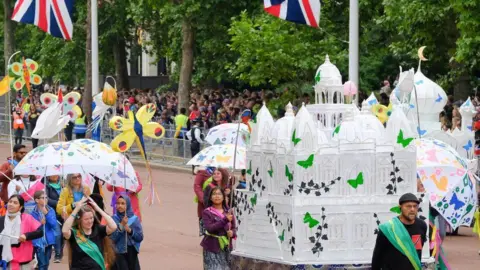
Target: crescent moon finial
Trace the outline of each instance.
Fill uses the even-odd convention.
[[[424,55],[423,53],[425,48],[427,47],[425,46],[423,46],[419,48],[418,51],[418,56],[421,61],[426,61],[428,60]]]

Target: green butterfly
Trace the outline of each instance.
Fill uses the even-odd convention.
[[[246,173],[250,175],[252,175],[252,162],[250,159],[249,165],[249,169],[247,169]]]
[[[281,235],[278,236],[278,238],[282,243],[284,241],[285,231],[285,229],[284,229]]]
[[[297,164],[302,167],[306,169],[312,166],[313,164],[314,158],[314,154],[311,154],[308,158],[307,160],[302,161],[298,161]]]
[[[401,209],[400,206],[397,206],[390,208],[390,212],[394,213],[399,214],[401,213]]]
[[[355,179],[351,179],[347,180],[347,183],[351,186],[356,189],[359,186],[364,184],[363,172],[360,172]]]
[[[321,72],[320,71],[316,74],[315,78],[315,82],[318,83],[320,82],[321,76]]]
[[[333,132],[332,137],[334,134],[338,134],[340,130],[340,127],[342,126],[338,125],[337,126]]]
[[[286,166],[285,164],[285,175],[290,183],[291,182],[293,181],[293,173],[291,172],[290,171],[287,164]]]
[[[254,196],[250,198],[251,206],[254,207],[256,205],[257,201],[257,194],[254,195]]]
[[[399,133],[397,137],[397,143],[400,144],[405,148],[415,139],[413,138],[404,138],[403,132],[404,131],[400,129]]]
[[[267,171],[269,175],[269,176],[273,178],[273,169],[271,161],[270,162],[270,170]]]
[[[308,223],[309,228],[312,228],[319,224],[319,221],[313,218],[309,212],[306,212],[304,216],[303,223]]]
[[[296,130],[294,130],[292,136],[292,141],[294,144],[295,147],[301,140],[300,138],[296,138]]]

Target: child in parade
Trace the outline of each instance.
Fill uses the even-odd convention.
[[[15,167],[23,158],[28,152],[25,145],[18,144],[13,147],[13,156],[7,159],[7,162],[3,163],[0,169],[2,172],[0,176],[1,189],[0,194],[1,199],[6,205],[9,199],[8,192],[8,186],[10,183],[11,178],[13,178],[13,170]]]
[[[57,222],[55,210],[47,205],[48,198],[43,190],[34,192],[34,198],[36,205],[31,214],[35,219],[41,223],[44,231],[44,236],[40,238],[32,241],[33,243],[38,264],[37,266],[39,270],[48,270],[49,262],[51,257],[52,249],[55,243]]]
[[[207,208],[203,212],[202,218],[203,220],[205,231],[205,235],[201,243],[203,250],[203,254],[204,270],[230,270],[230,254],[232,241],[231,240],[236,237],[236,228],[235,219],[232,212],[228,207],[226,203],[226,195],[222,189],[218,186],[211,189],[206,204]]]
[[[0,260],[7,264],[7,268],[13,270],[30,270],[31,266],[30,263],[33,259],[34,250],[32,240],[37,239],[43,236],[42,225],[30,215],[25,213],[24,212],[24,200],[21,195],[15,194],[9,198],[7,206],[7,212],[6,216],[0,217]]]
[[[56,212],[57,207],[62,187],[59,181],[61,176],[55,175],[46,177],[46,183],[44,182],[46,193],[47,198],[48,196],[48,205]],[[64,243],[63,238],[61,234],[61,227],[63,224],[63,218],[57,214],[56,217],[58,221],[55,228],[55,243],[54,248],[55,250],[54,263],[60,263],[63,256],[63,249]]]
[[[231,183],[232,178],[231,180],[229,173],[226,169],[221,168],[217,168],[214,172],[211,178],[207,180],[208,184],[205,188],[204,191],[204,202],[208,201],[208,195],[210,194],[210,190],[215,187],[220,187],[224,191],[226,196],[225,199],[228,206],[229,202],[229,198]]]
[[[69,242],[68,249],[70,270],[77,270],[86,269],[95,270],[101,270],[110,269],[115,259],[115,254],[110,240],[108,236],[117,230],[117,226],[114,220],[107,214],[91,199],[84,197],[77,202],[72,212],[66,219],[62,229],[62,233],[65,239]],[[100,225],[98,221],[95,217],[95,212],[99,213],[107,222],[107,226]]]
[[[115,208],[116,212],[112,217],[117,224],[118,229],[109,237],[113,240],[116,252],[116,259],[115,263],[111,269],[116,269],[121,270],[125,269],[134,270],[140,270],[140,266],[138,256],[140,245],[143,240],[143,231],[141,223],[138,217],[134,213],[129,197],[121,194],[117,199]]]
[[[8,193],[9,197],[15,194],[21,195],[25,202],[24,211],[29,214],[33,209],[36,205],[34,199],[34,193],[39,190],[43,190],[44,186],[42,182],[32,175],[21,175],[17,176],[9,183],[8,188]]]
[[[111,206],[115,215],[116,211],[116,200],[120,195],[124,196],[128,196],[130,200],[134,214],[139,218],[139,219],[141,223],[141,215],[140,204],[138,196],[139,193],[142,189],[143,188],[141,180],[138,173],[136,172],[135,172],[139,184],[135,192],[128,190],[125,189],[121,187],[117,187],[107,184],[107,187],[106,185],[108,191],[113,192],[112,197]]]

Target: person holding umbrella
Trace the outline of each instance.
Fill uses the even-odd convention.
[[[57,205],[56,211],[58,215],[62,216],[64,220],[71,214],[76,205],[76,202],[79,202],[84,196],[87,197],[91,195],[90,189],[82,184],[82,178],[81,174],[68,174],[65,188],[62,189]]]

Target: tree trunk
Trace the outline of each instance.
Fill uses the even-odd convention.
[[[127,66],[126,52],[125,47],[126,49],[126,43],[124,37],[119,37],[117,42],[114,43],[113,48],[113,53],[115,64],[115,74],[117,85],[117,91],[121,91],[123,89],[129,89],[129,80]]]
[[[191,78],[192,80],[193,65],[194,57],[193,53],[194,39],[194,34],[190,20],[187,18],[185,18],[182,24],[182,34],[183,38],[182,45],[182,61],[181,65],[179,82],[178,91],[178,108],[188,108],[189,104],[189,94],[192,87]]]
[[[7,65],[8,67],[8,60],[13,53],[14,53],[15,45],[15,28],[16,24],[11,19],[12,14],[13,10],[12,5],[12,1],[10,0],[3,0],[4,10],[4,52],[5,74],[8,74]]]
[[[92,59],[91,48],[91,1],[87,0],[87,17],[86,26],[87,24],[86,33],[87,37],[86,38],[86,76],[85,87],[84,92],[82,98],[82,105],[83,111],[90,123],[91,122],[92,112],[92,104],[93,100],[92,95],[92,68],[91,63]]]

